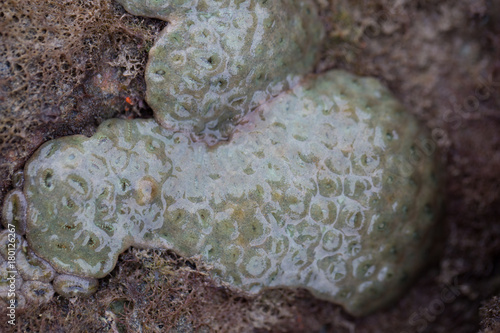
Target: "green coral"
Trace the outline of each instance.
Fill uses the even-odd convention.
[[[18,187],[7,194],[2,210],[2,222],[5,228],[0,233],[0,306],[7,306],[11,301],[15,301],[16,307],[22,309],[31,304],[38,305],[46,303],[53,297],[54,292],[67,297],[80,296],[86,296],[96,291],[98,284],[97,280],[92,278],[86,278],[68,275],[59,275],[49,263],[36,255],[22,236],[26,230],[26,216],[27,204],[25,195]],[[19,175],[17,185],[22,185],[23,177]]]
[[[149,61],[146,69],[147,101],[154,111],[156,120],[165,128],[192,132],[212,143],[230,136],[235,124],[239,123],[244,115],[266,101],[296,84],[300,76],[312,72],[323,33],[323,28],[315,7],[309,0],[263,1],[214,1],[198,2],[198,8],[191,4],[178,8],[179,14],[164,30],[149,53]],[[170,2],[123,1],[125,8],[137,15],[152,16],[151,10],[161,3],[167,12],[171,12]],[[170,15],[162,15],[162,19],[168,19]]]
[[[342,305],[354,315],[365,314],[386,304],[399,295],[427,261],[426,255],[432,242],[433,218],[439,206],[433,161],[423,157],[416,144],[426,144],[427,136],[377,80],[356,77],[343,72],[330,72],[308,80],[247,115],[229,142],[210,147],[184,133],[164,129],[151,120],[110,120],[103,123],[93,137],[73,136],[51,141],[43,145],[26,164],[24,192],[28,203],[27,238],[34,252],[52,264],[57,271],[88,277],[103,277],[113,268],[120,253],[130,246],[170,248],[185,256],[199,254],[214,267],[214,274],[226,282],[251,292],[278,286],[307,288],[316,296]],[[402,161],[413,160],[410,171]]]

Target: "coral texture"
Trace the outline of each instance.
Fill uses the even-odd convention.
[[[184,130],[197,134],[206,141],[213,143],[230,136],[235,124],[239,123],[244,115],[278,94],[293,87],[302,75],[312,72],[316,60],[321,39],[324,34],[315,6],[308,0],[262,1],[209,1],[195,6],[189,1],[190,11],[181,6],[177,14],[155,16],[168,20],[171,16],[175,18],[163,31],[150,52],[146,73],[147,93],[146,100],[154,111],[156,120],[167,129]],[[138,15],[151,16],[151,2],[123,1],[125,8]],[[165,5],[167,12],[171,13],[171,6],[167,1],[157,2]]]
[[[26,230],[26,214],[27,202],[23,192],[18,187],[7,194],[2,210],[2,223],[5,229],[0,232],[0,306],[5,306],[14,300],[17,309],[22,309],[29,305],[38,305],[46,303],[51,300],[55,292],[66,297],[81,296],[89,295],[97,290],[98,283],[97,279],[58,274],[49,263],[36,255],[31,249],[23,236]],[[18,180],[17,185],[21,185],[24,180]]]
[[[265,287],[304,287],[318,297],[341,304],[352,314],[361,315],[383,306],[399,295],[428,259],[426,255],[432,242],[433,220],[439,205],[433,160],[426,158],[416,146],[429,143],[418,125],[376,80],[356,77],[343,72],[330,72],[310,79],[246,116],[230,142],[211,147],[193,140],[189,135],[164,129],[151,120],[111,120],[103,123],[94,137],[73,136],[51,141],[43,145],[26,164],[24,191],[28,205],[27,238],[34,252],[49,262],[59,272],[96,278],[105,276],[115,265],[118,255],[130,246],[170,248],[185,256],[201,254],[223,281],[254,293]]]

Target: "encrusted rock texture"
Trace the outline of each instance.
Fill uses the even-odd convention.
[[[498,317],[497,300],[490,298],[498,294],[498,255],[500,251],[500,61],[500,10],[498,2],[477,0],[403,1],[374,0],[369,2],[340,0],[316,0],[327,34],[316,71],[320,73],[332,68],[342,68],[359,75],[378,77],[385,82],[410,111],[429,128],[445,159],[444,171],[448,179],[444,190],[446,199],[445,230],[442,240],[443,254],[397,304],[364,318],[354,319],[332,304],[312,299],[305,291],[274,290],[252,297],[215,284],[207,275],[207,268],[195,258],[187,260],[167,251],[129,250],[119,258],[117,268],[103,280],[95,296],[73,300],[56,298],[47,305],[30,308],[18,315],[17,328],[0,321],[3,332],[29,330],[42,332],[67,331],[172,331],[185,332],[223,331],[352,332],[455,332],[494,331]],[[35,2],[2,0],[0,20],[0,118],[0,179],[3,195],[10,189],[12,176],[39,145],[50,139],[70,134],[92,134],[100,122],[111,117],[129,118],[153,115],[141,98],[145,92],[144,71],[148,50],[165,23],[159,20],[140,18],[127,14],[117,3],[97,0],[82,2],[57,1]]]

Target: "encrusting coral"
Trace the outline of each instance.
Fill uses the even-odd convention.
[[[203,259],[214,266],[214,273],[224,281],[248,291],[257,292],[263,287],[280,286],[308,288],[316,296],[341,304],[352,314],[365,314],[395,298],[424,264],[432,241],[433,219],[438,203],[433,161],[426,158],[415,159],[415,143],[427,142],[417,124],[376,80],[356,78],[344,72],[331,72],[308,80],[245,117],[246,124],[239,127],[230,142],[210,148],[203,142],[193,142],[188,135],[164,129],[151,120],[111,120],[103,123],[94,137],[72,136],[50,141],[41,147],[26,165],[24,190],[28,204],[27,239],[36,253],[51,263],[59,272],[97,278],[107,275],[113,268],[119,254],[130,246],[170,248],[185,256],[201,254]],[[409,175],[402,161],[418,159]],[[47,202],[46,197],[58,198]]]
[[[400,295],[425,264],[434,239],[434,222],[440,203],[434,159],[424,156],[431,151],[427,134],[376,79],[356,77],[339,70],[319,75],[304,76],[312,67],[321,32],[304,1],[291,1],[288,10],[300,12],[300,18],[286,18],[275,3],[252,1],[246,4],[223,1],[201,2],[187,10],[182,6],[192,2],[178,1],[181,8],[176,14],[168,2],[153,2],[165,10],[155,17],[174,17],[151,52],[148,68],[148,101],[156,112],[155,120],[107,120],[90,139],[79,134],[50,141],[41,146],[25,166],[23,191],[17,189],[9,194],[3,208],[4,225],[8,227],[1,239],[3,260],[9,261],[3,252],[14,227],[26,233],[29,249],[17,234],[17,251],[25,260],[18,261],[20,294],[17,302],[45,302],[55,292],[64,296],[87,295],[97,290],[97,280],[112,271],[120,254],[131,246],[169,248],[184,256],[199,255],[212,266],[214,275],[225,283],[253,293],[268,287],[303,287],[318,297],[340,304],[353,315],[363,315],[382,307]],[[290,40],[280,46],[288,26],[293,27]],[[139,14],[137,2],[127,2],[127,6]],[[190,37],[203,49],[189,48]],[[242,53],[240,48],[253,48],[256,41],[254,53]],[[179,112],[182,101],[193,101],[184,105],[185,116]],[[221,78],[227,79],[224,89],[217,84]],[[257,38],[247,37],[247,25]],[[234,109],[233,97],[243,101]],[[292,55],[302,47],[295,64]],[[230,27],[238,17],[241,26]],[[199,140],[201,134],[209,134],[207,140]]]

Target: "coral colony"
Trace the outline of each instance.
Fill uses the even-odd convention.
[[[427,262],[432,243],[439,201],[435,162],[419,153],[417,147],[428,141],[427,134],[380,83],[372,78],[360,78],[342,71],[332,71],[319,75],[311,74],[323,32],[315,7],[310,1],[119,1],[133,14],[163,19],[170,23],[151,50],[146,73],[147,100],[155,113],[155,120],[105,120],[91,138],[79,135],[52,140],[41,146],[24,167],[25,184],[8,195],[3,208],[3,224],[15,226],[14,237],[8,228],[0,236],[2,260],[0,295],[8,303],[9,239],[16,237],[16,295],[18,304],[47,302],[55,292],[64,296],[89,295],[97,290],[97,279],[106,276],[115,266],[118,256],[130,246],[171,249],[184,256],[199,255],[213,267],[212,275],[220,281],[254,294],[266,287],[306,288],[316,297],[342,305],[352,315],[364,315],[388,304],[399,296]]]

